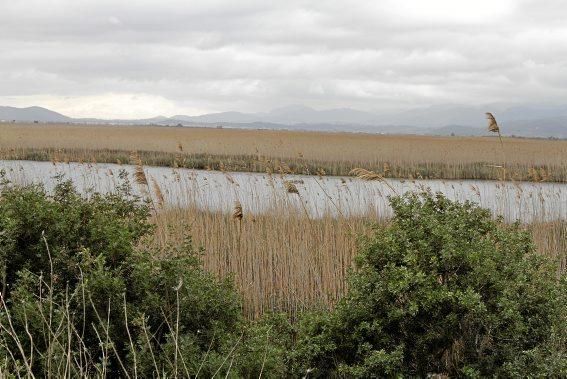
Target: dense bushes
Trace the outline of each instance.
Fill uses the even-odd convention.
[[[565,280],[558,286],[555,269],[546,259],[535,254],[528,234],[519,230],[518,225],[508,226],[491,219],[489,212],[469,203],[461,204],[449,201],[441,195],[411,194],[391,200],[396,215],[387,228],[376,230],[373,237],[365,240],[357,260],[358,269],[350,278],[350,291],[332,314],[307,318],[295,353],[302,369],[312,366],[314,376],[379,377],[397,374],[424,377],[429,374],[440,373],[455,376],[483,377],[564,376],[567,372],[565,344],[566,298]]]
[[[3,372],[32,372],[38,376],[141,376],[202,376],[225,375],[227,371],[243,376],[257,377],[260,372],[283,373],[285,361],[280,357],[286,350],[280,346],[277,334],[266,324],[249,325],[242,319],[239,299],[229,280],[217,281],[200,268],[198,257],[189,239],[183,245],[159,251],[144,246],[144,240],[151,232],[147,207],[137,199],[132,197],[126,185],[120,193],[105,196],[94,194],[86,199],[78,195],[68,182],[60,182],[50,196],[39,186],[16,188],[4,187],[0,201],[0,262],[2,266],[3,303],[0,314],[0,353],[7,358],[1,362]]]
[[[123,185],[116,194],[79,196],[68,182],[61,181],[50,195],[40,186],[2,187],[0,202],[0,253],[2,296],[0,311],[0,373],[33,373],[37,376],[104,376],[173,377],[229,375],[237,377],[347,377],[424,376],[434,373],[471,377],[566,376],[566,281],[558,282],[553,266],[543,257],[536,255],[528,235],[515,227],[491,219],[489,212],[470,204],[456,204],[437,194],[408,195],[391,200],[396,215],[390,224],[362,241],[356,269],[350,276],[349,293],[332,312],[307,314],[292,326],[284,315],[272,315],[252,324],[243,320],[239,299],[229,280],[217,280],[202,270],[190,238],[183,245],[157,250],[146,240],[153,235],[147,207]]]

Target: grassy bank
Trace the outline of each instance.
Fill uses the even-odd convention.
[[[127,163],[131,151],[137,151],[145,165],[236,171],[261,172],[270,171],[303,174],[347,175],[353,168],[360,167],[382,173],[385,177],[437,179],[478,179],[503,180],[503,166],[506,165],[506,179],[513,180],[567,182],[567,141],[504,138],[504,153],[497,138],[485,137],[454,137],[392,136],[346,133],[327,133],[255,130],[243,130],[133,126],[109,126],[1,124],[0,159],[13,159],[55,161]]]

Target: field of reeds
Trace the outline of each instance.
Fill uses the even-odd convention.
[[[185,231],[191,235],[196,246],[203,248],[202,258],[205,269],[221,277],[232,275],[244,301],[245,313],[253,319],[267,311],[279,310],[287,312],[292,316],[301,310],[332,307],[345,292],[347,272],[353,267],[353,259],[357,250],[357,237],[369,232],[375,227],[380,227],[386,220],[378,221],[369,217],[308,219],[304,214],[297,212],[290,213],[283,209],[259,216],[245,215],[240,220],[232,215],[189,208],[164,209],[155,216],[160,245],[180,239]],[[523,226],[529,231],[539,252],[558,259],[558,271],[564,272],[566,268],[567,248],[567,221],[562,221],[529,223]]]
[[[360,167],[378,172],[384,176],[394,178],[515,180],[520,181],[567,182],[567,141],[559,140],[504,138],[502,146],[498,137],[440,137],[405,135],[376,135],[357,133],[344,133],[175,127],[44,124],[0,124],[0,159],[113,163],[128,162],[131,151],[137,150],[144,165],[179,167],[233,171],[264,172],[272,166],[288,173],[308,174],[347,175],[353,168]]]
[[[346,291],[346,279],[348,271],[353,268],[353,258],[357,251],[357,239],[388,222],[371,204],[375,199],[358,199],[369,206],[366,213],[361,213],[359,204],[333,200],[321,178],[317,180],[330,210],[341,208],[338,212],[321,213],[316,217],[306,210],[312,205],[303,184],[296,184],[284,173],[266,175],[272,185],[264,193],[240,186],[228,173],[218,175],[230,183],[228,191],[235,193],[235,198],[244,197],[242,191],[254,191],[246,195],[259,202],[261,197],[268,198],[269,205],[259,213],[249,209],[253,204],[232,203],[231,196],[224,195],[225,200],[221,208],[215,199],[227,190],[210,176],[206,191],[200,189],[203,183],[196,180],[195,173],[182,173],[176,168],[170,174],[178,178],[174,183],[161,181],[157,170],[144,167],[140,156],[135,153],[124,158],[137,166],[130,181],[143,195],[150,199],[154,211],[152,218],[157,228],[156,237],[151,243],[161,246],[180,244],[187,235],[191,236],[196,247],[202,249],[201,257],[205,269],[221,278],[232,276],[243,300],[245,314],[253,319],[269,311],[287,311],[292,317],[302,310],[332,307]],[[567,255],[567,219],[545,220],[545,211],[538,218],[521,226],[529,231],[539,252],[557,259],[559,272],[565,272]],[[495,199],[502,202],[501,212],[506,213],[506,198],[515,199],[523,188],[515,186],[502,186],[502,191],[510,191]],[[94,171],[96,166],[85,165],[79,176],[83,178],[90,175],[93,179],[83,182],[87,187],[100,182]],[[382,176],[359,170],[359,175],[348,180],[376,179],[384,183]],[[113,183],[119,184],[118,174],[105,167],[99,174],[112,176]],[[16,171],[17,181],[29,182],[30,171]],[[534,196],[536,203],[545,208],[541,202],[558,200],[546,199],[540,193]],[[476,189],[474,201],[482,202],[482,196],[491,196]],[[274,180],[284,180],[285,186],[274,185]],[[172,198],[185,205],[171,204]],[[384,193],[375,192],[373,196],[388,196]],[[216,188],[221,194],[211,193]]]
[[[155,211],[153,220],[157,227],[156,240],[152,241],[160,246],[180,243],[185,235],[189,234],[198,248],[202,250],[202,261],[205,269],[221,278],[232,276],[243,299],[244,313],[251,318],[257,318],[266,312],[277,311],[287,312],[292,318],[302,311],[314,309],[329,309],[347,292],[346,281],[349,270],[354,269],[353,260],[358,250],[359,237],[372,233],[373,229],[383,227],[389,220],[379,216],[372,208],[364,215],[350,216],[349,204],[338,205],[321,185],[320,189],[327,197],[330,207],[335,207],[339,212],[324,214],[320,217],[309,216],[304,203],[310,200],[298,197],[304,208],[290,207],[290,198],[300,194],[296,185],[291,181],[284,180],[284,189],[271,185],[271,205],[269,211],[258,214],[248,212],[239,201],[235,202],[232,213],[206,210],[198,206],[197,191],[193,184],[184,189],[172,189],[177,197],[185,197],[185,207],[167,206],[162,189],[152,176],[147,175],[138,155],[130,156],[130,162],[137,162],[135,181],[152,202]],[[539,253],[556,259],[558,274],[564,273],[567,267],[567,220],[546,221],[542,220],[522,224],[522,228],[529,232]],[[363,169],[352,172],[358,180],[383,182],[389,187],[388,181],[381,176]],[[504,197],[516,197],[517,193],[510,189],[511,193]],[[235,191],[239,191],[237,183],[231,181]],[[280,177],[285,178],[285,174],[280,172]]]

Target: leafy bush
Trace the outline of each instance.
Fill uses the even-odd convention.
[[[6,184],[2,189],[0,201],[0,263],[2,270],[2,303],[0,309],[0,351],[6,358],[0,365],[1,371],[52,377],[73,376],[200,376],[208,377],[229,372],[241,376],[257,376],[261,373],[283,373],[286,368],[282,357],[289,347],[290,340],[279,338],[275,331],[277,323],[247,324],[242,317],[240,301],[229,280],[217,280],[201,269],[198,255],[189,239],[181,246],[171,246],[159,251],[147,244],[152,231],[147,205],[131,195],[127,184],[116,194],[80,196],[69,182],[60,181],[50,196],[41,186],[12,187]]]
[[[468,202],[463,204],[453,202],[440,195],[425,193],[408,195],[391,199],[395,215],[390,225],[362,242],[362,250],[357,259],[357,270],[350,277],[349,292],[333,313],[306,317],[301,324],[299,340],[294,354],[296,375],[303,375],[309,369],[313,376],[379,377],[401,375],[424,377],[433,373],[467,377],[565,376],[567,372],[566,347],[566,280],[558,282],[555,270],[548,260],[536,254],[529,236],[516,225],[509,226],[491,218],[489,212]]]

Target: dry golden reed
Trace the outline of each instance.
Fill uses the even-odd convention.
[[[372,171],[361,168],[356,168],[351,170],[349,174],[357,177],[358,179],[366,181],[380,181],[387,185],[390,190],[394,193],[398,193],[392,186],[384,177],[383,175],[376,173]]]
[[[136,166],[135,175],[135,180],[138,185],[143,186],[147,186],[148,184],[147,178],[144,169],[142,165],[141,164]]]
[[[165,203],[165,199],[160,187],[158,183],[155,179],[156,178],[151,177],[152,185],[157,201],[158,206],[162,209]]]
[[[356,168],[352,170],[351,169],[350,175],[355,175],[358,179],[366,181],[374,181],[376,180],[381,181],[385,178],[383,176],[372,171],[361,168]]]
[[[240,221],[243,219],[243,211],[241,203],[238,201],[236,201],[235,204],[232,215],[233,219]]]
[[[495,133],[499,133],[500,131],[500,129],[496,120],[492,113],[488,112],[486,112],[486,114],[488,122],[488,130],[491,132]]]
[[[293,182],[289,181],[284,181],[284,185],[287,192],[293,194],[299,194],[299,191],[297,187]]]
[[[187,233],[191,235],[196,246],[205,248],[201,256],[204,267],[210,272],[220,277],[233,276],[236,285],[243,298],[243,308],[251,319],[271,310],[283,310],[293,316],[297,311],[316,307],[331,308],[347,289],[346,278],[357,250],[357,236],[372,233],[372,225],[380,227],[387,221],[377,219],[376,213],[369,212],[366,216],[354,217],[344,217],[351,214],[348,203],[337,205],[338,217],[324,215],[319,218],[310,218],[306,208],[306,199],[301,197],[295,181],[288,181],[283,189],[274,184],[274,202],[267,213],[255,214],[238,203],[227,204],[227,213],[204,211],[192,197],[198,192],[187,186],[196,185],[194,180],[184,185],[168,189],[167,195],[181,198],[183,204],[188,204],[185,208],[155,207],[152,216],[156,226],[156,240],[151,242],[162,245],[183,241]],[[539,252],[558,259],[558,270],[565,272],[567,251],[567,221],[539,222],[524,226],[531,234]],[[153,204],[152,195],[160,204],[160,191],[147,185],[148,180],[138,152],[122,157],[124,162],[130,160],[143,175],[143,189]],[[381,178],[380,173],[360,168],[352,173],[369,178]],[[553,172],[536,170],[531,173],[541,180]],[[472,191],[480,198],[481,192],[476,186]],[[295,206],[299,200],[304,212]],[[331,198],[322,185],[320,190]],[[512,191],[505,196],[514,196],[516,192]]]
[[[136,150],[145,165],[219,169],[221,162],[226,171],[266,172],[267,166],[272,166],[273,172],[279,172],[278,164],[285,173],[315,174],[322,169],[328,175],[347,175],[354,168],[360,167],[373,171],[383,173],[385,177],[442,179],[501,179],[503,170],[492,166],[503,161],[499,138],[489,137],[444,137],[405,135],[380,135],[357,133],[335,133],[287,131],[135,126],[118,126],[47,124],[0,124],[0,159],[51,160],[56,153],[59,161],[71,161],[115,163],[128,161],[128,151]],[[506,162],[507,179],[530,180],[529,169],[544,170],[550,174],[545,180],[567,182],[567,140],[524,139],[505,137],[504,141],[508,158]]]
[[[316,307],[325,308],[333,307],[347,289],[346,282],[347,275],[357,251],[357,237],[371,233],[374,226],[381,227],[388,222],[369,217],[325,217],[318,219],[310,219],[303,213],[291,212],[283,208],[276,208],[268,213],[240,219],[239,211],[236,206],[232,215],[200,210],[194,207],[169,209],[158,213],[155,217],[159,239],[156,243],[181,241],[187,230],[183,225],[191,225],[189,232],[196,246],[204,249],[202,260],[205,268],[219,277],[233,276],[237,287],[243,298],[244,312],[253,319],[268,311],[286,311],[293,317],[299,311]],[[559,260],[558,270],[565,271],[567,252],[567,221],[556,221],[531,224],[524,226],[531,234],[539,252]]]
[[[493,114],[489,112],[486,112],[488,123],[488,129],[490,132],[497,133],[500,142],[503,159],[502,171],[502,175],[501,180],[507,180],[508,178],[506,171],[506,158],[503,141],[501,133],[500,128]]]

